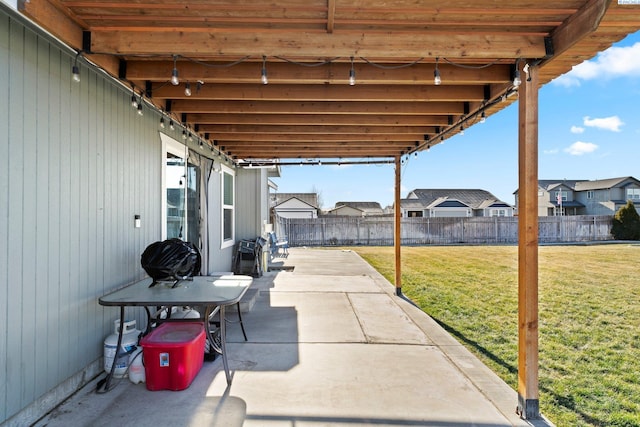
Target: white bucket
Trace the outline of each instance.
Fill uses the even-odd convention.
[[[129,363],[128,377],[132,383],[137,384],[141,382],[143,383],[146,381],[146,377],[145,368],[143,362],[143,356],[142,347],[139,347],[129,355],[128,365]]]
[[[114,377],[122,378],[126,376],[129,354],[137,347],[140,332],[136,328],[136,320],[126,321],[123,326],[123,332],[120,352],[116,361],[114,372]],[[114,333],[108,336],[104,342],[104,369],[107,373],[111,372],[113,361],[116,354],[118,335],[120,328],[120,320],[114,320]]]

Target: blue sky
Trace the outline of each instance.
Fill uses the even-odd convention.
[[[541,88],[539,95],[539,179],[600,179],[627,176],[633,176],[640,179],[640,31],[628,37],[590,60],[576,66],[573,70]],[[513,194],[518,184],[518,131],[517,102],[487,119],[486,123],[476,125],[432,148],[408,159],[402,167],[402,198],[415,188],[476,188],[486,190],[507,203],[515,204]],[[332,207],[339,201],[378,201],[383,207],[392,204],[394,195],[394,165],[344,165],[340,166],[284,166],[280,178],[275,179],[279,192],[319,192],[324,209]]]

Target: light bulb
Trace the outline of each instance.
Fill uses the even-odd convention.
[[[191,96],[192,92],[191,93],[191,88],[190,83],[187,82],[185,85],[185,89],[184,92],[186,96]]]
[[[355,58],[351,57],[351,68],[349,74],[349,85],[354,86],[356,82],[354,66],[354,59]]]
[[[441,78],[439,70],[436,68],[434,71],[434,85],[441,85]]]
[[[169,123],[169,127],[171,130],[175,130],[174,122],[171,119]]]
[[[73,81],[78,82],[80,82],[80,77],[79,68],[77,65],[73,65],[72,70],[73,77]]]
[[[261,80],[262,84],[266,85],[268,84],[268,80],[266,66],[266,56],[263,56],[263,63],[261,73]]]
[[[520,86],[522,82],[521,79],[520,75],[520,71],[516,69],[514,74],[513,85],[516,87]]]
[[[174,61],[174,64],[172,72],[172,75],[170,80],[172,85],[177,86],[179,83],[178,72],[176,64],[177,56],[175,56],[173,57]]]
[[[182,135],[182,139],[185,140],[187,139],[187,135],[185,130],[183,130]]]
[[[137,108],[138,106],[138,102],[136,96],[135,98],[135,94],[132,94],[131,99],[131,104],[132,108]]]
[[[142,116],[144,113],[143,114],[143,109],[142,102],[140,102],[137,107],[137,111],[138,115]]]
[[[164,129],[165,127],[165,121],[163,117],[161,117],[160,122],[160,128]]]
[[[486,113],[483,111],[482,110],[480,121],[480,123],[485,123],[486,121]]]

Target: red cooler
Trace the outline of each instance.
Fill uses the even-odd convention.
[[[162,324],[140,341],[143,351],[147,389],[152,391],[161,390],[182,390],[188,387],[201,369],[203,362],[205,339],[205,333],[203,323],[199,322],[168,322]]]

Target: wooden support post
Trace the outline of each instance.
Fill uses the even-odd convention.
[[[402,295],[401,286],[402,288],[401,277],[401,209],[400,202],[401,198],[400,194],[401,190],[401,156],[396,156],[395,161],[395,187],[394,191],[395,197],[394,208],[394,238],[395,260],[395,281],[396,293],[399,297]]]
[[[518,203],[518,234],[519,238],[518,251],[518,298],[519,304],[518,329],[519,333],[518,350],[518,412],[524,419],[533,419],[540,418],[538,380],[538,68],[530,65],[528,75],[523,74],[523,82],[519,89],[519,180]]]

